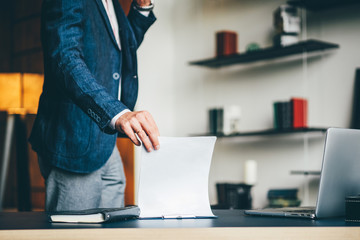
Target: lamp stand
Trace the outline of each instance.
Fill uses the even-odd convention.
[[[27,145],[27,133],[26,124],[24,120],[24,115],[19,114],[7,113],[7,120],[5,137],[4,144],[3,154],[1,163],[0,182],[0,211],[3,206],[7,175],[10,161],[10,152],[12,147],[14,134],[15,132],[16,160],[17,184],[17,199],[18,203],[17,205],[19,211],[31,211],[32,206],[31,205],[30,179],[29,168],[29,159]]]

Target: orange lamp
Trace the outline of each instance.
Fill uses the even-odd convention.
[[[0,111],[6,111],[10,113],[17,114],[36,114],[37,112],[39,98],[41,94],[42,90],[44,76],[42,74],[22,73],[0,73]]]

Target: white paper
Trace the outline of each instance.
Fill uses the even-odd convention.
[[[139,185],[138,202],[141,211],[140,218],[153,218],[162,217],[169,218],[180,217],[184,218],[189,217],[214,217],[210,207],[208,192],[208,179],[213,151],[216,139],[216,137],[184,137],[180,138],[170,137],[159,137],[160,149],[149,153],[143,148],[141,158],[140,181]]]

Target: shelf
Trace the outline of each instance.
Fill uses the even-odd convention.
[[[298,54],[305,52],[311,52],[329,49],[339,48],[339,45],[331,43],[315,40],[307,40],[299,43],[284,47],[272,47],[261,49],[259,50],[241,54],[236,54],[224,57],[219,57],[197,61],[190,62],[190,65],[195,65],[204,66],[212,68],[216,68],[226,66],[249,63],[264,60],[268,60],[288,56]]]
[[[289,4],[300,7],[303,7],[309,10],[316,11],[338,7],[339,7],[351,4],[359,3],[359,1],[357,0],[289,0],[288,3]]]
[[[293,170],[295,171],[291,171],[290,174],[295,175],[314,175],[319,176],[321,175],[321,171],[307,171]]]
[[[307,133],[314,133],[312,132],[321,133],[325,133],[327,129],[328,128],[303,128],[299,129],[290,129],[282,130],[272,129],[260,131],[248,132],[244,132],[233,134],[228,135],[220,134],[216,134],[215,136],[219,138],[228,138],[239,137],[258,136],[264,136],[283,135],[288,134]],[[204,134],[207,136],[213,135],[211,134]]]

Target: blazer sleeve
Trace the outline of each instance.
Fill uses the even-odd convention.
[[[136,10],[131,5],[130,10],[128,15],[128,19],[132,28],[137,44],[137,48],[139,47],[142,42],[144,38],[144,35],[149,28],[156,20],[156,18],[152,11],[150,13],[147,17],[143,15]]]
[[[85,63],[82,50],[83,42],[83,30],[82,26],[86,17],[84,9],[87,0],[44,0],[42,13],[43,23],[42,29],[43,33],[43,45],[45,57],[51,69],[55,75],[55,84],[58,89],[63,92],[91,118],[95,121],[102,131],[109,130],[108,126],[112,118],[117,114],[127,108],[124,104],[114,97],[110,95],[106,89],[101,85],[97,81]]]

